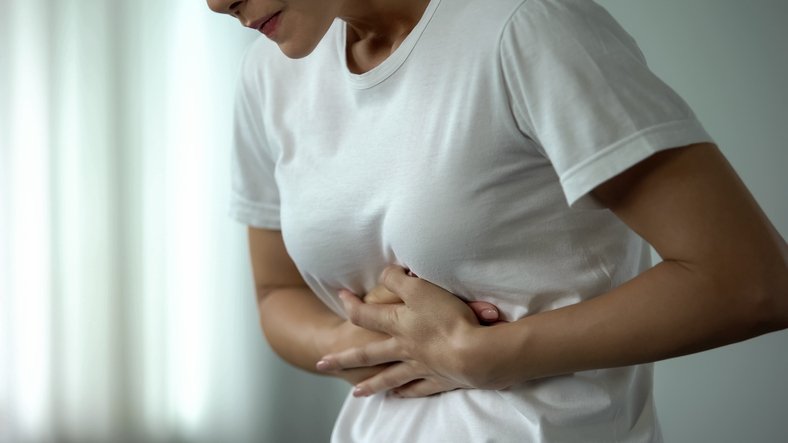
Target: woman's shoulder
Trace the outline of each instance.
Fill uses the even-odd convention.
[[[547,36],[559,36],[563,34],[572,34],[576,37],[589,32],[596,35],[600,29],[616,29],[620,27],[616,21],[604,7],[592,0],[521,0],[507,21],[507,28],[511,31],[517,32],[547,34]],[[592,37],[588,35],[584,37]]]
[[[592,0],[500,0],[493,2],[486,0],[432,0],[441,2],[439,10],[443,10],[444,14],[451,15],[453,19],[463,22],[467,20],[477,20],[477,25],[466,31],[475,31],[482,30],[490,26],[494,28],[498,25],[506,25],[519,15],[526,15],[539,16],[543,19],[550,20],[557,20],[586,17],[595,15],[604,10],[599,4]]]
[[[493,2],[486,0],[432,0],[440,2],[436,15],[430,24],[442,45],[451,47],[453,42],[460,47],[468,49],[498,47],[501,41],[508,38],[514,38],[525,44],[537,43],[547,38],[555,38],[559,40],[580,40],[591,37],[595,39],[599,29],[616,27],[615,21],[602,6],[591,0],[500,0]]]

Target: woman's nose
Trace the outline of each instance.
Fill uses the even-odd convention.
[[[237,15],[237,12],[243,1],[235,0],[207,0],[208,5],[211,10],[218,13],[224,13],[226,14]]]

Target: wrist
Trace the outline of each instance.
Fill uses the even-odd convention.
[[[521,321],[519,322],[502,323],[491,326],[479,326],[474,328],[466,334],[466,338],[460,343],[458,353],[463,364],[462,373],[467,375],[470,384],[476,388],[498,390],[504,389],[528,380],[526,369],[521,356],[524,352],[526,339],[528,335],[527,329]]]
[[[368,330],[362,327],[355,325],[348,320],[338,318],[321,328],[320,332],[316,333],[315,344],[319,354],[318,359],[323,356],[347,350],[351,348],[362,347],[370,343],[387,339],[389,336],[384,334]]]

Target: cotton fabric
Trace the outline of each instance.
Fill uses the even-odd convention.
[[[653,154],[663,150],[711,140],[686,103],[651,72],[635,42],[602,7],[589,0],[432,0],[416,27],[397,50],[377,68],[360,75],[349,73],[345,60],[345,24],[337,20],[311,56],[297,60],[287,59],[272,42],[262,38],[251,45],[243,64],[237,100],[231,215],[250,226],[281,230],[289,254],[313,292],[339,316],[345,316],[336,292],[344,287],[362,295],[376,285],[381,269],[396,263],[467,301],[482,300],[496,304],[507,321],[591,299],[625,282],[650,266],[648,245],[588,194],[598,185]],[[661,437],[652,398],[652,364],[582,372],[521,384],[502,391],[458,390],[422,399],[398,399],[381,393],[365,399],[348,396],[334,429],[333,442],[473,442],[486,441],[569,442],[659,442]]]

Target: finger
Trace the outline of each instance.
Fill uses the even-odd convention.
[[[343,290],[339,292],[339,297],[343,303],[348,319],[354,324],[369,330],[386,333],[393,336],[397,328],[398,305],[394,304],[366,304],[360,300],[357,296],[347,291]]]
[[[496,306],[492,305],[491,303],[479,301],[468,302],[468,306],[472,309],[478,320],[482,323],[492,323],[497,322],[500,318],[500,314]]]
[[[356,385],[353,394],[356,397],[365,397],[380,392],[388,391],[392,389],[400,387],[414,380],[421,378],[424,375],[417,371],[410,365],[406,363],[399,363],[391,366],[372,377]]]
[[[386,288],[387,290],[396,294],[407,304],[413,301],[412,295],[417,292],[416,286],[422,281],[414,275],[409,275],[409,271],[399,266],[393,265],[385,268],[380,277],[380,284]]]
[[[372,343],[362,347],[353,348],[340,352],[324,356],[316,365],[317,370],[323,372],[328,372],[358,368],[367,367],[371,367],[390,362],[401,361],[404,357],[398,350],[395,339],[391,338],[389,339]]]
[[[399,388],[393,389],[393,394],[402,398],[412,398],[425,397],[457,389],[457,387],[452,386],[430,379],[419,379]]]
[[[379,284],[371,290],[362,298],[365,303],[380,304],[385,304],[402,303],[402,299],[396,294],[390,291],[384,286]]]
[[[385,364],[371,367],[332,371],[327,373],[327,375],[331,375],[347,382],[354,386],[359,383],[370,378],[383,370],[390,365]]]

